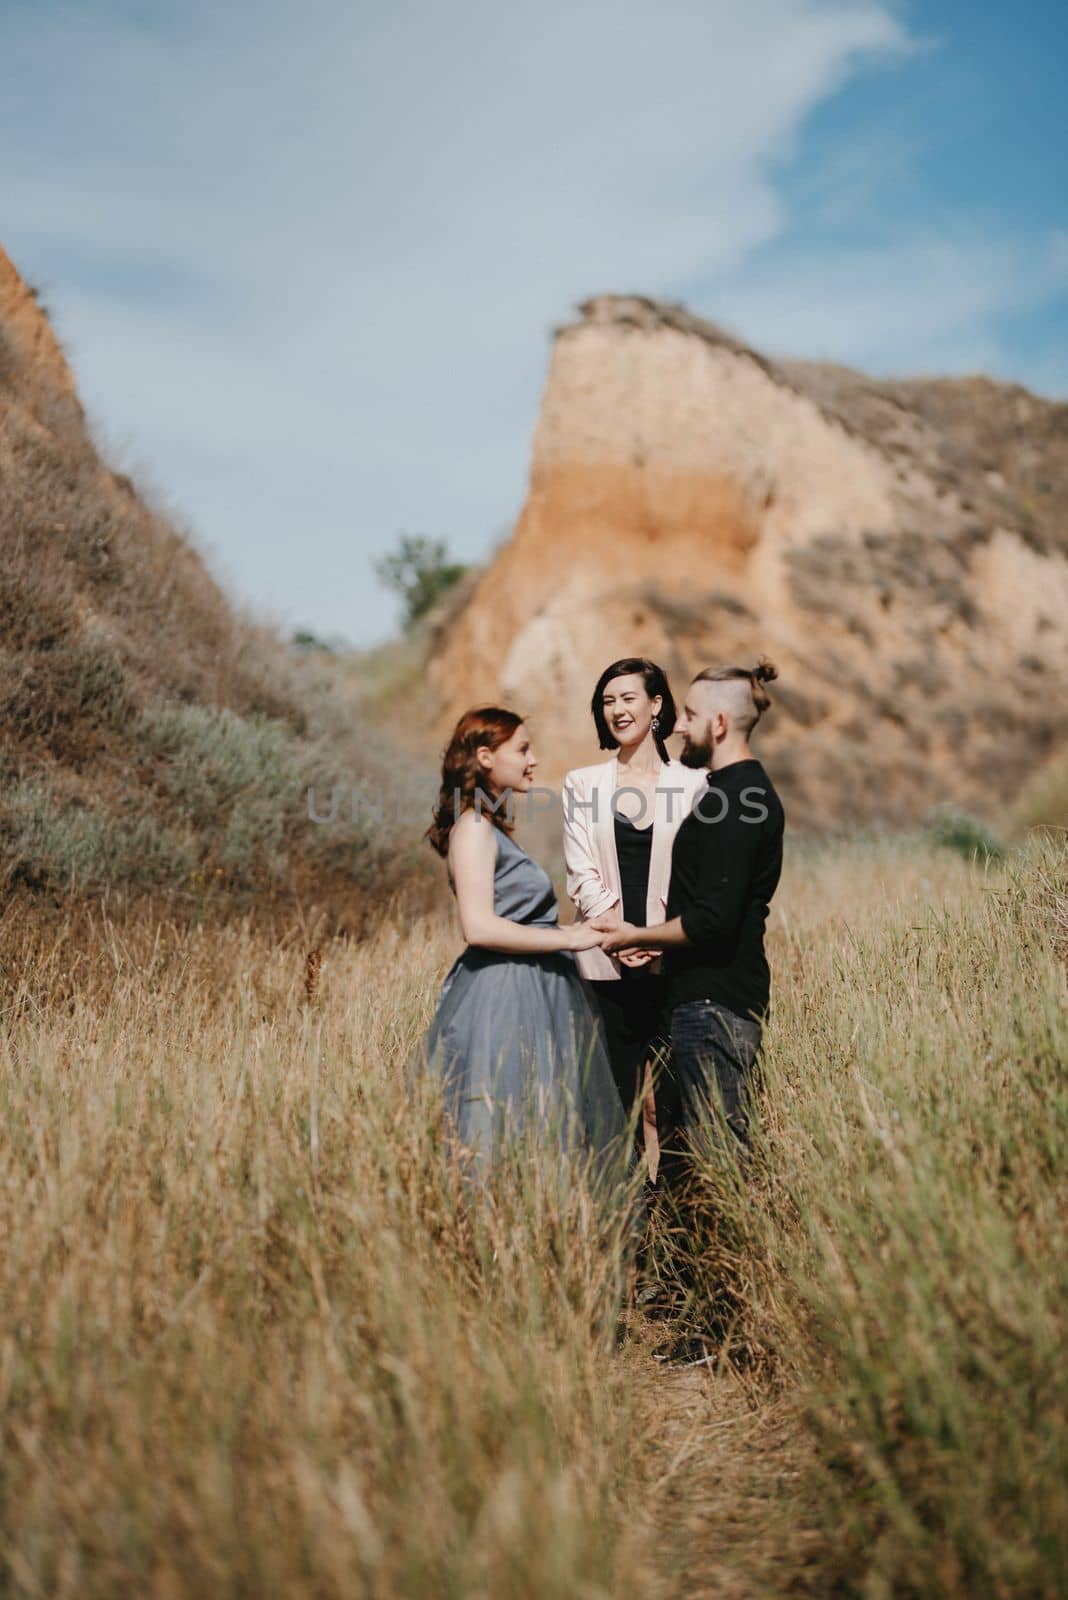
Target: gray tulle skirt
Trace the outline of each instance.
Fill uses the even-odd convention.
[[[429,1070],[441,1076],[446,1113],[462,1144],[483,1162],[492,1159],[506,1141],[536,1129],[539,1144],[570,1154],[588,1152],[598,1173],[621,1178],[628,1167],[632,1146],[624,1109],[614,1082],[599,1013],[570,952],[521,955],[468,947],[448,972],[423,1047],[423,1059]]]

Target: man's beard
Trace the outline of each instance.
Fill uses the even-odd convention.
[[[706,741],[697,741],[690,737],[687,741],[680,755],[680,760],[683,765],[690,768],[710,767],[713,751],[711,740]]]

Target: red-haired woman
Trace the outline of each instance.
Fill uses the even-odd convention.
[[[559,926],[557,904],[550,877],[514,839],[514,797],[529,792],[537,763],[523,720],[513,711],[489,706],[466,712],[457,725],[444,756],[440,797],[427,835],[434,849],[445,858],[467,946],[447,974],[425,1042],[426,1058],[443,1076],[446,1104],[464,1145],[489,1159],[502,1135],[530,1125],[557,1135],[564,1147],[596,1151],[611,1164],[626,1162],[625,1116],[612,1076],[597,1008],[576,967],[574,952],[597,945],[603,936],[586,925]]]

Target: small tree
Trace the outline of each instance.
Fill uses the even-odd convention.
[[[322,639],[309,629],[300,628],[293,631],[291,642],[294,646],[307,650],[318,650],[333,653],[335,647],[326,640]]]
[[[386,586],[401,596],[405,606],[404,627],[409,629],[416,620],[430,610],[440,598],[467,570],[466,565],[448,560],[445,541],[405,534],[400,536],[397,551],[377,559],[373,566],[377,575]]]

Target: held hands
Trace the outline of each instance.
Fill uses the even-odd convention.
[[[618,960],[625,966],[635,968],[644,966],[656,959],[657,952],[647,948],[630,948],[618,952]]]
[[[579,951],[601,946],[605,935],[591,922],[575,922],[566,926],[563,931],[568,935],[568,941],[565,948],[571,951]]]
[[[589,921],[576,922],[567,926],[568,950],[583,950],[599,947],[613,954],[618,952],[620,961],[629,967],[640,967],[655,959],[657,952],[650,949],[635,948],[631,942],[637,930],[632,925],[622,921],[617,911],[610,910]]]
[[[587,925],[599,933],[600,948],[611,954],[618,953],[621,961],[628,966],[640,966],[654,958],[656,952],[634,946],[634,939],[639,930],[633,925],[619,919],[617,914],[610,912],[593,920]]]

